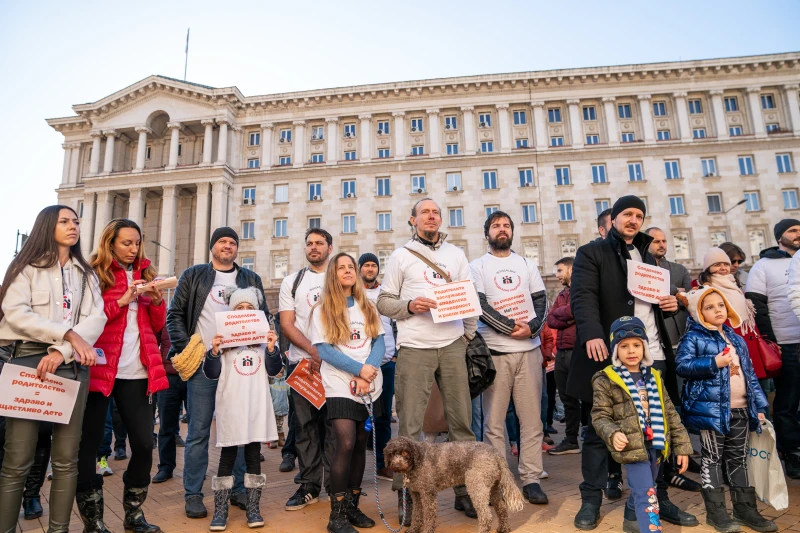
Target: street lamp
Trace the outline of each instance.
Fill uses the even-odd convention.
[[[739,206],[746,203],[746,199],[742,199],[737,203],[733,206],[724,212],[726,229],[726,236],[727,240],[732,242],[732,239],[728,225],[728,216],[727,218],[728,212],[729,212]]]
[[[18,230],[15,242],[15,251],[14,256],[16,257],[19,251],[24,245],[28,238],[28,234],[22,233]],[[21,244],[19,243],[21,239]]]

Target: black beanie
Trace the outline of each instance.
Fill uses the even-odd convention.
[[[632,195],[628,195],[619,198],[614,204],[611,213],[610,217],[612,221],[622,212],[626,209],[631,208],[635,208],[641,210],[646,217],[646,208],[645,204],[638,196]]]
[[[213,233],[210,240],[209,249],[212,249],[218,240],[224,237],[228,237],[234,239],[238,247],[239,241],[239,237],[235,230],[229,227],[222,227],[216,229]]]
[[[365,253],[360,256],[358,261],[359,271],[363,265],[367,262],[374,262],[378,267],[380,272],[380,265],[378,257],[372,253]]]
[[[780,241],[780,239],[785,232],[790,228],[794,226],[800,226],[800,220],[794,219],[783,219],[777,223],[774,227],[774,234],[776,241]]]

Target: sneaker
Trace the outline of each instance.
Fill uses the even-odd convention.
[[[701,485],[693,480],[681,474],[677,474],[670,477],[669,484],[674,487],[687,491],[694,492],[701,492]]]
[[[295,465],[295,457],[292,453],[288,453],[283,455],[282,462],[280,463],[279,470],[282,472],[289,472],[293,470]]]
[[[539,483],[531,483],[523,486],[522,492],[527,501],[532,504],[548,504],[548,499],[545,493],[543,492]]]
[[[543,452],[547,452],[554,447],[553,445],[543,442],[542,445],[542,450]]]
[[[559,432],[551,425],[553,424],[548,424],[546,428],[546,432],[549,434],[556,434]]]
[[[319,495],[312,492],[308,491],[304,485],[301,485],[292,497],[287,502],[285,506],[285,510],[290,511],[299,510],[304,508],[309,505],[319,502]]]
[[[389,481],[393,481],[394,472],[390,468],[386,467],[377,470],[377,475],[378,479],[386,480]]]
[[[96,473],[101,475],[105,477],[113,475],[112,469],[108,466],[107,458],[104,456],[97,461],[96,468]]]
[[[608,475],[607,485],[605,490],[604,490],[606,498],[610,500],[616,500],[622,497],[622,490],[623,484],[621,476],[616,474]]]
[[[175,446],[178,447],[185,447],[185,442],[183,438],[179,435],[176,435],[175,440]]]
[[[569,440],[565,438],[556,446],[546,451],[550,454],[554,455],[577,454],[581,452],[579,445],[576,443],[571,443]]]
[[[203,502],[203,497],[199,495],[193,495],[186,498],[185,503],[185,513],[188,518],[203,518],[207,517],[207,510]]]
[[[125,448],[117,448],[114,453],[114,460],[123,460],[127,459],[126,450]]]
[[[547,479],[549,478],[549,474],[545,471],[543,470],[540,475],[539,477],[540,481],[542,479]]]

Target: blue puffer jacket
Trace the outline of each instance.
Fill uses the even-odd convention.
[[[727,436],[730,429],[730,375],[729,367],[717,368],[715,358],[727,345],[720,331],[710,330],[689,317],[687,325],[687,329],[681,340],[676,356],[677,374],[685,379],[682,401],[683,423],[689,428],[695,430],[712,430]],[[743,338],[735,334],[733,329],[723,324],[724,335],[730,340],[739,356],[741,369],[744,373],[747,395],[747,406],[750,431],[762,432],[757,416],[759,412],[766,412],[768,402],[757,379]]]

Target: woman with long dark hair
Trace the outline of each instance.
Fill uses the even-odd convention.
[[[155,334],[163,329],[166,319],[166,308],[160,291],[144,285],[154,280],[157,272],[145,255],[140,227],[129,219],[114,219],[105,227],[90,263],[99,278],[107,325],[94,346],[104,351],[106,363],[91,370],[78,467],[77,502],[85,533],[107,533],[103,520],[103,476],[96,473],[96,453],[103,438],[106,415],[112,395],[126,429],[131,447],[131,458],[123,477],[124,529],[138,533],[159,533],[160,527],[147,523],[142,510],[151,480],[153,441],[153,394],[169,386]]]
[[[53,474],[49,500],[49,533],[68,532],[77,479],[77,458],[89,381],[87,368],[96,364],[96,356],[93,345],[102,332],[106,322],[101,295],[96,276],[81,254],[80,241],[80,223],[76,212],[68,206],[54,205],[43,209],[37,217],[29,237],[17,256],[8,267],[0,292],[0,345],[13,344],[13,363],[35,369],[39,379],[45,379],[47,373],[78,381],[80,389],[68,424],[54,424],[51,454]],[[16,530],[18,513],[23,495],[24,484],[34,457],[41,422],[22,418],[6,418],[5,453],[0,478],[0,533],[12,533]]]

